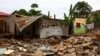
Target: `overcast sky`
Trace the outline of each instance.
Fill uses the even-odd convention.
[[[32,3],[37,3],[39,6],[39,8],[37,8],[43,12],[41,13],[48,14],[48,12],[49,10],[52,17],[55,13],[56,15],[56,17],[60,19],[61,18],[63,18],[63,14],[65,13],[68,14],[69,8],[72,3],[73,5],[79,1],[84,1],[88,2],[88,4],[92,6],[93,10],[97,10],[100,9],[100,0],[0,0],[0,11],[7,12],[7,13],[11,13],[15,10],[22,9],[22,8],[28,10],[31,8],[32,7],[30,7]]]

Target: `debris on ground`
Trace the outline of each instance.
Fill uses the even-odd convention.
[[[27,39],[23,40],[9,39],[9,40],[1,38],[0,41],[1,41],[0,44],[1,45],[0,48],[0,56],[8,56],[6,55],[11,56],[100,56],[100,41],[97,40],[93,38],[95,36],[71,36],[70,38],[66,39],[57,39],[50,37],[52,38],[40,39],[30,39],[32,40]]]

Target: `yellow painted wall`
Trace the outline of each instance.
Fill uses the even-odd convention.
[[[81,23],[85,25],[86,25],[87,18],[75,18],[74,25],[77,23]]]
[[[86,26],[85,28],[86,24],[87,18],[75,18],[74,24],[74,28],[73,31],[75,35],[85,34],[86,32]],[[78,28],[76,27],[76,23],[80,23],[80,26],[82,27]]]

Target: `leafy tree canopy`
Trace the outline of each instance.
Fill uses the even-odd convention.
[[[31,8],[38,8],[38,4],[35,3],[31,5]]]
[[[90,12],[91,12],[92,8],[87,2],[83,1],[79,2],[77,2],[74,7],[75,11],[73,12],[75,12],[75,16],[78,17],[87,17]]]
[[[22,9],[16,10],[11,14],[16,14],[28,16],[34,16],[45,15],[41,13],[41,10],[37,10],[34,8],[38,8],[38,4],[34,3],[31,5],[31,9],[27,11],[28,10]],[[43,17],[46,18],[48,16],[46,15]]]
[[[94,11],[96,12],[92,12],[92,17],[94,22],[96,23],[100,23],[100,11]]]

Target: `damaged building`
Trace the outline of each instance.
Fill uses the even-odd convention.
[[[7,19],[8,19],[10,15],[6,13],[2,12],[0,12],[0,34],[3,34],[7,32],[7,27],[6,29],[7,23],[6,25]]]
[[[45,38],[51,36],[64,36],[62,35],[67,36],[68,35],[67,32],[67,27],[65,27],[65,26],[60,24],[56,19],[43,19],[41,14],[41,16],[30,16],[16,15],[11,15],[7,21],[8,27],[7,27],[10,34],[15,35],[22,35],[26,37],[26,36],[30,37],[28,36],[33,37],[34,35],[34,39],[36,37]],[[65,31],[66,29],[66,33]]]

